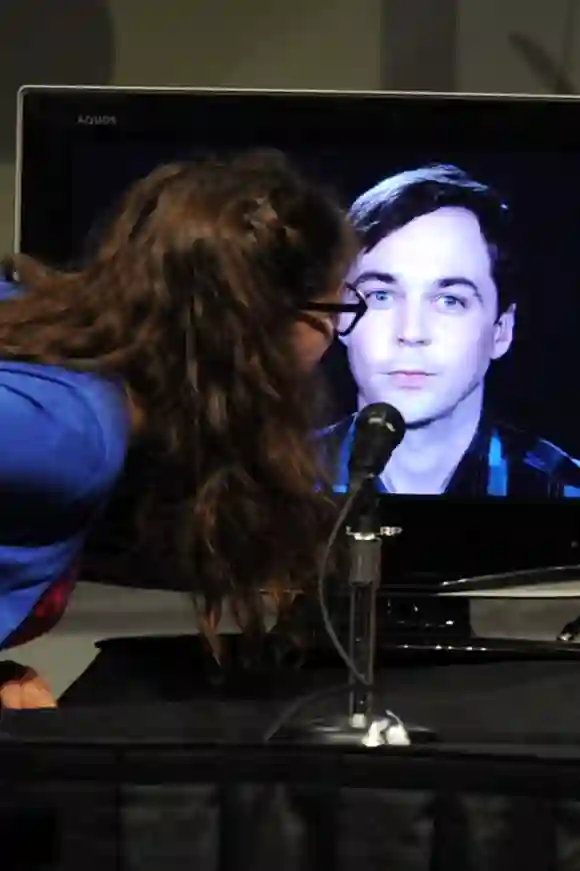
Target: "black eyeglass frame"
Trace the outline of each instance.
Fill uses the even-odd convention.
[[[346,330],[340,330],[335,328],[336,335],[343,337],[348,336],[354,329],[366,312],[368,308],[367,302],[362,292],[355,285],[348,283],[344,284],[345,289],[355,294],[359,301],[355,303],[329,303],[310,301],[301,307],[305,311],[319,312],[333,314],[340,314],[351,313],[355,315],[354,319]]]

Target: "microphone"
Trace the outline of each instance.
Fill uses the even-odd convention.
[[[386,403],[373,403],[363,408],[356,419],[353,445],[348,465],[349,477],[349,492],[355,491],[366,479],[372,479],[381,473],[397,446],[401,443],[405,434],[406,426],[403,417],[395,407]]]

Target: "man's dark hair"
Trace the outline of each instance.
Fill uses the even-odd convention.
[[[464,171],[453,165],[435,164],[400,173],[385,179],[358,197],[350,208],[350,218],[360,236],[364,250],[369,251],[386,236],[417,218],[445,207],[462,207],[473,213],[478,220],[491,256],[492,274],[498,289],[499,314],[515,302],[514,264],[509,252],[509,235],[511,216],[508,206],[498,193],[490,187],[473,179]]]

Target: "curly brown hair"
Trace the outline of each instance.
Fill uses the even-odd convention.
[[[335,512],[325,487],[312,432],[312,399],[310,378],[301,371],[291,329],[307,302],[338,288],[357,243],[344,214],[334,199],[305,179],[276,151],[160,167],[130,188],[95,253],[81,269],[64,273],[20,254],[6,264],[23,286],[25,292],[2,303],[0,326],[1,357],[59,365],[121,378],[144,418],[139,469],[133,477],[142,552],[166,575],[185,577],[190,589],[204,600],[208,615],[219,615],[224,598],[231,597],[240,623],[249,627],[258,617],[257,593],[269,589],[281,601],[285,590],[307,587],[315,574],[319,554]]]

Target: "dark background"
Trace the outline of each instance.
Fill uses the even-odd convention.
[[[552,441],[575,456],[580,456],[580,414],[576,411],[577,377],[580,364],[580,154],[566,152],[470,151],[391,149],[378,148],[368,141],[355,146],[350,141],[345,148],[321,148],[318,142],[310,151],[293,149],[291,155],[314,178],[334,188],[346,207],[362,192],[381,179],[402,170],[437,161],[455,163],[479,180],[494,187],[510,205],[513,215],[513,251],[518,267],[519,281],[516,338],[509,354],[491,367],[488,379],[488,397],[499,416]],[[73,149],[72,174],[72,235],[69,254],[74,258],[84,250],[87,233],[99,225],[121,192],[137,178],[148,173],[157,163],[192,156],[191,147],[174,143],[129,142],[79,144]],[[323,364],[330,377],[334,413],[339,417],[355,409],[355,394],[342,346],[337,342],[327,356]]]

